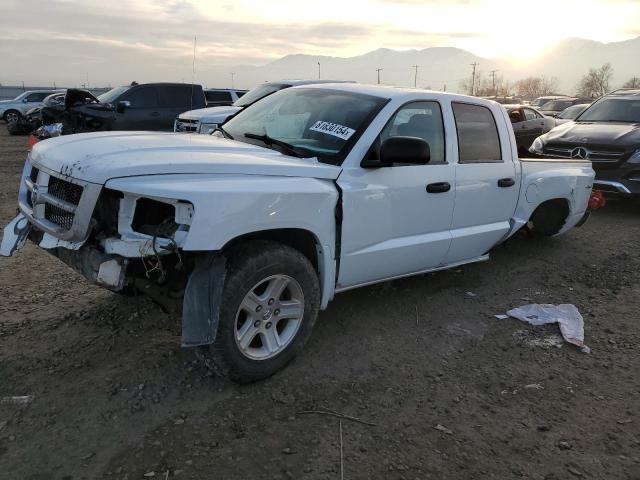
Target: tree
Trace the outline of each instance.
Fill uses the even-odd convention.
[[[634,76],[623,85],[623,88],[640,88],[640,77],[636,77]]]
[[[602,96],[606,94],[610,91],[610,82],[613,75],[613,69],[610,63],[606,63],[599,68],[591,68],[586,75],[583,76],[578,87],[578,96],[587,97],[593,98]]]
[[[557,91],[557,78],[555,77],[548,78],[543,76],[538,77],[528,77],[517,82],[516,81],[515,87],[516,91],[519,96],[528,97],[532,98],[552,94]]]

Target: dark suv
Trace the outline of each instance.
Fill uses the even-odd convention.
[[[594,188],[607,192],[629,195],[640,196],[640,89],[621,89],[599,99],[582,112],[574,121],[559,126],[534,141],[530,151],[536,154],[553,157],[583,159],[590,160],[596,173]]]
[[[116,109],[116,118],[112,126],[112,130],[163,130],[172,131],[175,118],[183,111],[206,107],[205,95],[201,86],[181,83],[156,83],[138,84],[134,82],[128,86],[116,87],[98,97],[100,102],[113,104]]]

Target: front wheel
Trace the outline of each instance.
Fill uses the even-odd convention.
[[[302,254],[293,248],[275,242],[253,241],[234,249],[228,256],[228,269],[224,287],[216,342],[211,347],[204,347],[207,355],[222,374],[239,383],[248,383],[267,378],[286,365],[303,347],[310,335],[318,314],[320,290],[318,276],[310,261]]]

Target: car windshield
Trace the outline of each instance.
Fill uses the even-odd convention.
[[[125,92],[131,88],[130,86],[119,86],[121,87],[116,87],[98,96],[98,100],[102,103],[112,103],[120,96]]]
[[[604,98],[598,101],[584,111],[576,120],[580,122],[613,122],[636,123],[640,123],[640,100],[617,98]]]
[[[325,89],[311,88],[297,88],[282,90],[243,110],[224,125],[225,134],[237,140],[262,146],[266,145],[276,149],[280,146],[302,157],[317,157],[321,162],[337,164],[343,160],[351,146],[365,129],[372,118],[387,101],[383,98],[356,93]]]
[[[558,118],[565,119],[572,119],[576,118],[585,107],[584,105],[575,105],[565,109],[559,116],[558,114]]]
[[[282,89],[289,87],[291,85],[281,84],[268,83],[266,84],[260,85],[252,89],[246,93],[241,96],[233,105],[237,107],[246,107],[267,96]]]
[[[565,109],[570,106],[571,106],[571,101],[553,100],[544,104],[541,108],[542,110],[561,111]]]

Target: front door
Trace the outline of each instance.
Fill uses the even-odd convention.
[[[384,128],[369,153],[367,160],[374,162],[378,159],[379,147],[383,141],[392,136],[409,136],[422,138],[430,145],[430,163],[423,165],[395,164],[389,167],[344,169],[338,181],[343,197],[343,213],[341,251],[337,289],[342,289],[357,285],[410,274],[438,267],[444,260],[451,243],[450,227],[454,202],[454,164],[445,157],[445,141],[441,106],[435,101],[411,102],[400,108]]]
[[[118,101],[127,101],[131,104],[121,113],[116,113],[116,119],[113,126],[113,130],[160,130],[162,124],[157,91],[155,85],[141,85],[133,88],[125,93]]]
[[[510,220],[514,213],[519,193],[520,179],[515,167],[509,142],[500,142],[500,138],[507,139],[509,135],[505,122],[496,123],[497,114],[486,106],[453,102],[452,105],[458,137],[458,161],[455,174],[455,204],[451,226],[452,240],[451,247],[446,257],[446,263],[454,263],[479,257],[486,253],[510,231]],[[502,133],[500,137],[498,127]]]

